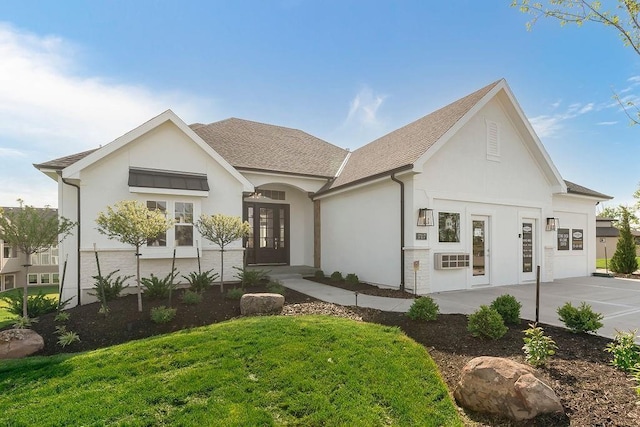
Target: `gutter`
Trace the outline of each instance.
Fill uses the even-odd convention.
[[[79,185],[74,184],[66,181],[65,178],[61,178],[62,182],[67,185],[77,188],[77,222],[78,226],[77,237],[77,296],[78,294],[77,302],[77,306],[81,305],[81,286],[80,279],[81,275],[80,260],[81,231],[80,203],[81,197],[80,189]]]
[[[400,267],[401,277],[400,290],[405,291],[405,271],[404,267],[405,261],[404,246],[405,248],[405,205],[404,188],[404,184],[401,180],[397,179],[394,172],[390,176],[391,180],[398,183],[400,186],[400,253]]]

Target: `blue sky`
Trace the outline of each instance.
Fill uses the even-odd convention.
[[[634,159],[640,159],[640,126],[633,127],[612,98],[614,89],[625,99],[636,100],[640,95],[640,58],[622,43],[611,29],[590,25],[561,28],[556,21],[539,21],[531,32],[526,30],[527,16],[510,7],[510,0],[484,2],[460,0],[438,2],[414,0],[394,1],[308,0],[204,1],[35,1],[3,2],[0,12],[0,205],[15,205],[18,197],[35,206],[57,205],[56,184],[30,165],[105,144],[170,107],[185,121],[206,123],[236,117],[301,129],[344,148],[354,149],[504,76],[563,177],[616,198],[610,205],[630,202],[640,178]]]

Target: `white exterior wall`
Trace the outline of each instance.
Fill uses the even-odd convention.
[[[489,250],[487,276],[482,284],[494,286],[527,282],[535,279],[535,265],[541,265],[543,280],[552,279],[545,270],[544,246],[549,244],[550,234],[544,231],[545,217],[551,216],[552,208],[551,186],[498,100],[494,98],[473,117],[425,163],[422,173],[415,176],[415,199],[411,210],[413,214],[412,229],[414,233],[428,233],[427,241],[414,240],[411,246],[428,250],[425,254],[433,259],[424,261],[430,267],[429,280],[419,284],[419,293],[433,292],[471,288],[474,283],[471,267],[447,270],[434,268],[434,258],[436,253],[466,253],[471,255],[469,264],[473,264],[472,247],[472,216],[487,216],[488,224],[487,236]],[[440,212],[460,213],[460,243],[438,242],[438,220]],[[534,273],[522,273],[522,247],[521,230],[523,220],[534,224],[533,244]],[[500,155],[498,161],[487,158],[486,121],[498,122],[500,138]],[[418,208],[433,208],[434,226],[416,227]]]
[[[551,246],[554,254],[554,278],[561,278],[586,276],[595,272],[597,238],[596,237],[596,216],[595,212],[596,202],[588,198],[572,195],[558,195],[553,198],[554,210],[554,217],[559,219],[558,228],[570,230],[570,236],[572,236],[574,229],[582,230],[583,236],[583,250],[574,250],[571,237],[569,243],[569,250],[558,250],[556,231],[553,232],[554,238]]]
[[[400,186],[387,177],[381,182],[338,194],[321,199],[321,234],[322,238],[321,259],[321,269],[328,275],[335,271],[340,271],[344,275],[355,272],[362,281],[385,286],[397,288],[400,284]]]
[[[94,286],[92,276],[96,274],[93,247],[95,243],[100,255],[102,271],[105,275],[117,267],[120,275],[131,274],[131,267],[135,268],[134,249],[115,240],[111,240],[98,232],[95,220],[101,211],[121,200],[137,200],[144,203],[148,200],[160,200],[169,202],[168,213],[172,217],[171,202],[189,202],[194,204],[194,221],[202,214],[222,213],[242,217],[242,184],[213,159],[172,123],[166,122],[81,171],[80,175],[81,197],[81,286],[84,294]],[[151,189],[149,193],[130,192],[128,184],[129,167],[207,174],[210,190],[207,197],[180,194],[180,190],[162,189]],[[141,266],[143,275],[153,271],[156,276],[164,276],[171,270],[172,245],[164,248],[142,248]],[[204,254],[214,253],[218,247],[201,237],[194,226],[194,247],[178,247],[176,256],[180,259],[179,269],[182,275],[197,270],[195,240]],[[68,253],[69,262],[65,284],[65,295],[74,296],[77,292],[75,262],[77,246],[75,236],[69,236],[61,246],[61,262]],[[76,189],[67,185],[61,185],[60,215],[76,220]],[[219,273],[219,262],[213,263],[213,256],[203,256],[202,270],[213,268]],[[232,261],[238,266],[242,266],[242,256],[225,254],[225,264]],[[241,240],[230,245],[227,250],[242,253]],[[225,267],[225,280],[232,280],[236,270]],[[173,235],[173,228],[166,233],[170,240]]]

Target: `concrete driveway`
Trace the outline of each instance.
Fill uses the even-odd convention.
[[[598,331],[598,335],[614,338],[616,329],[625,331],[640,328],[640,280],[599,277],[579,277],[556,280],[552,283],[541,283],[540,288],[540,303],[539,322],[560,326],[564,326],[556,312],[557,308],[567,302],[577,306],[583,301],[591,305],[593,310],[604,315],[604,327]],[[480,288],[464,291],[454,291],[431,294],[438,304],[442,313],[460,313],[469,314],[473,312],[482,304],[488,305],[497,297],[503,294],[510,294],[522,303],[521,318],[535,320],[535,284],[530,284]]]

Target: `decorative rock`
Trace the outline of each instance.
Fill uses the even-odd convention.
[[[16,359],[25,357],[44,349],[44,341],[42,337],[31,329],[10,329],[0,332],[0,359]]]
[[[532,419],[540,414],[549,413],[564,412],[559,399],[554,392],[536,373],[532,368],[508,359],[484,356],[475,358],[468,362],[462,370],[461,378],[454,392],[455,399],[462,406],[468,409],[479,412],[502,415],[517,421]]]
[[[245,294],[241,297],[240,304],[241,315],[267,314],[276,313],[280,313],[283,308],[285,299],[283,295],[272,293],[257,293],[253,294]]]

